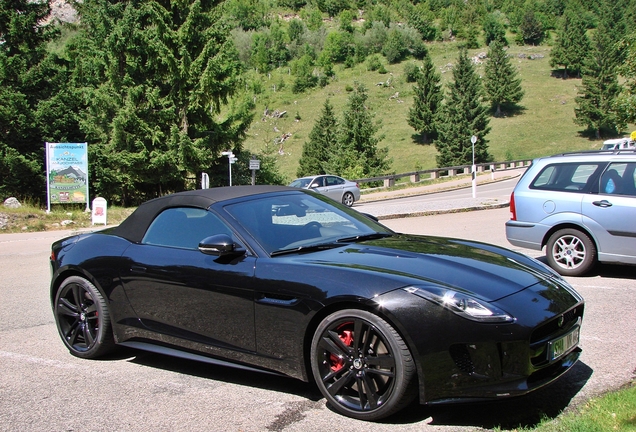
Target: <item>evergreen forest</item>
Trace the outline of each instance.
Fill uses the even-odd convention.
[[[234,185],[251,183],[250,158],[260,159],[256,184],[286,184],[297,176],[330,173],[353,179],[471,163],[471,136],[476,135],[475,156],[477,163],[531,158],[561,151],[599,149],[603,140],[629,134],[636,126],[636,0],[308,0],[146,1],[86,0],[70,3],[77,14],[71,19],[59,19],[49,3],[26,0],[0,0],[0,200],[11,196],[42,203],[46,198],[44,142],[88,143],[90,196],[102,196],[115,205],[134,206],[159,195],[200,187],[201,173],[208,173],[211,187],[228,185],[228,151],[237,156],[232,171]]]

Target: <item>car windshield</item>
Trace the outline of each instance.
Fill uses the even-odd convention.
[[[290,187],[305,188],[308,186],[313,178],[300,178],[295,180],[289,185]]]
[[[340,245],[344,242],[352,242],[384,235],[389,235],[393,232],[366,216],[332,201],[328,198],[319,195],[302,193],[287,193],[278,195],[272,195],[225,206],[225,210],[244,227],[268,254],[273,255],[288,251],[316,250],[316,246]]]

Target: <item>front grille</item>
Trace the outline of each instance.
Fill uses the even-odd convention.
[[[531,357],[531,362],[533,366],[538,367],[544,366],[550,362],[548,344],[548,342],[566,334],[582,319],[583,313],[583,304],[573,308],[545,323],[533,331],[531,338],[531,349],[533,353]]]
[[[533,344],[551,339],[557,334],[562,332],[565,329],[569,328],[583,316],[583,305],[580,305],[564,313],[545,323],[534,330],[531,336],[530,343]],[[560,318],[563,317],[563,321],[561,322]]]

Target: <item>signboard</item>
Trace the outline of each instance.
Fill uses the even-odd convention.
[[[256,159],[250,159],[249,164],[249,169],[252,170],[259,170],[260,168],[260,160]]]
[[[48,209],[50,212],[50,203],[86,203],[87,210],[89,209],[88,182],[88,174],[87,143],[50,143],[46,142],[46,171]]]

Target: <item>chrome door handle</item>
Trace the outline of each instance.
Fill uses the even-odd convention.
[[[603,201],[595,201],[591,203],[596,206],[605,208],[607,207],[611,207],[612,205],[609,201],[605,200],[601,200]]]

